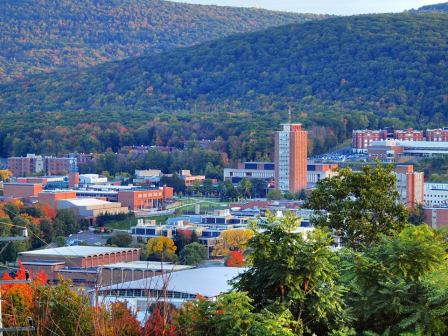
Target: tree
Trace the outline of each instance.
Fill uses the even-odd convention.
[[[406,223],[408,216],[407,212],[403,205],[399,204],[399,196],[396,185],[396,178],[392,171],[392,167],[378,165],[374,167],[366,166],[359,172],[354,172],[347,168],[340,171],[339,175],[331,178],[320,180],[304,206],[317,211],[311,220],[316,227],[328,227],[334,230],[336,235],[340,236],[344,245],[356,248],[372,243],[378,240],[380,234],[393,235],[401,231]]]
[[[417,205],[417,206],[409,211],[409,220],[408,218],[409,223],[416,225],[419,225],[424,224],[424,210],[422,205],[420,204]]]
[[[295,335],[290,328],[291,320],[291,314],[286,310],[279,310],[276,314],[265,310],[257,313],[252,303],[253,300],[245,293],[237,292],[220,295],[215,302],[207,300],[201,297],[194,301],[185,303],[179,311],[175,319],[177,335],[182,336],[218,335],[237,336],[243,335],[250,336],[291,336]]]
[[[4,170],[0,170],[0,181],[5,182],[9,180],[13,175],[11,171],[6,169],[2,169]]]
[[[140,324],[127,305],[128,304],[118,301],[111,304],[110,311],[109,334],[116,336],[141,336],[141,329]]]
[[[114,245],[120,247],[129,247],[131,244],[133,239],[131,235],[129,233],[123,232],[119,232],[117,233],[108,239],[108,244],[110,245]]]
[[[175,257],[176,247],[172,239],[162,236],[149,239],[147,243],[147,253],[149,254],[149,258],[159,260],[166,261],[170,261],[176,258]]]
[[[281,200],[283,197],[283,195],[281,191],[277,189],[271,189],[268,191],[267,198],[269,200]]]
[[[239,182],[238,187],[239,193],[245,198],[251,198],[253,186],[252,183],[249,179],[245,178],[244,178]]]
[[[260,310],[276,306],[289,310],[292,315],[292,320],[297,322],[293,329],[300,335],[325,335],[334,330],[338,330],[348,323],[347,308],[343,300],[344,288],[339,283],[339,277],[337,269],[338,257],[331,249],[332,240],[330,235],[318,229],[312,231],[305,236],[295,231],[301,222],[291,214],[277,221],[270,213],[266,223],[262,225],[262,231],[255,233],[248,245],[248,257],[249,269],[240,275],[234,282],[236,289],[247,293],[253,300],[255,307]]]
[[[230,252],[225,261],[225,266],[230,267],[243,267],[244,265],[244,256],[242,252],[240,251],[230,251]]]
[[[207,247],[199,243],[195,242],[185,246],[183,250],[181,251],[180,256],[180,260],[183,264],[196,266],[208,258],[208,254]]]
[[[254,235],[253,231],[248,229],[229,229],[231,230],[226,230],[221,233],[215,246],[213,250],[213,255],[218,256],[228,255],[230,251],[245,251],[246,248],[249,241]]]
[[[356,318],[354,325],[358,332],[368,331],[380,334],[401,335],[409,334],[428,335],[446,335],[448,331],[448,277],[447,250],[448,246],[443,236],[425,225],[417,226],[408,225],[399,235],[392,237],[381,235],[379,240],[360,252],[345,251],[342,256],[343,279],[349,289],[346,296]]]

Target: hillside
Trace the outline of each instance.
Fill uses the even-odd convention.
[[[235,36],[149,57],[142,57],[104,64],[88,69],[35,76],[12,84],[0,85],[0,110],[2,114],[0,139],[3,153],[20,153],[31,151],[103,150],[109,146],[116,149],[125,144],[166,144],[178,146],[186,139],[223,139],[222,147],[235,158],[257,159],[272,153],[272,133],[287,116],[287,106],[291,105],[296,119],[312,131],[314,152],[320,152],[349,137],[351,129],[360,127],[405,126],[425,127],[440,126],[448,121],[448,67],[448,14],[396,14],[341,17],[274,28],[264,31]]]
[[[184,47],[236,33],[247,32],[285,24],[301,22],[320,17],[315,15],[285,13],[254,9],[195,5],[156,0],[81,0],[77,1],[59,0],[0,0],[0,81],[23,77],[23,75],[52,71],[56,69],[85,67],[108,61],[157,52],[166,51],[176,47]]]
[[[444,3],[436,4],[432,5],[428,5],[420,7],[417,11],[420,12],[448,12],[448,2]]]

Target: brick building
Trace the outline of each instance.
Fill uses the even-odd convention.
[[[14,177],[22,176],[26,176],[43,173],[44,171],[44,161],[42,156],[28,153],[26,157],[9,157],[7,161],[8,168],[12,173]]]
[[[439,208],[433,207],[429,207],[431,208],[425,208],[424,211],[424,223],[435,229],[439,228],[443,228],[448,226],[448,208],[446,207]]]
[[[352,134],[352,146],[353,152],[358,153],[367,153],[367,149],[371,144],[374,141],[386,140],[388,136],[387,130],[354,130]]]
[[[281,131],[276,132],[275,139],[275,178],[276,186],[280,191],[298,192],[307,187],[307,155],[308,133],[302,129],[302,124],[283,124]]]
[[[417,130],[415,130],[411,128],[410,128],[406,130],[395,130],[394,133],[394,139],[398,140],[413,141],[423,141],[423,131]]]
[[[426,132],[426,141],[441,142],[448,142],[448,129],[444,128],[445,129],[427,129]]]
[[[368,149],[368,156],[369,160],[378,160],[382,162],[392,163],[397,161],[400,157],[404,155],[404,147],[394,140],[388,140],[384,141],[378,141],[372,142]]]
[[[118,196],[117,200],[124,206],[129,208],[131,210],[136,210],[156,208],[161,208],[168,199],[172,199],[174,194],[173,188],[165,186],[156,189],[138,190],[122,190],[118,191]]]
[[[40,183],[11,183],[13,182],[6,183],[6,181],[3,185],[3,190],[4,198],[6,199],[19,198],[23,198],[28,199],[33,197],[37,197],[39,193],[43,191],[43,185]]]
[[[95,284],[97,280],[98,268],[100,266],[116,263],[137,261],[140,257],[140,250],[135,248],[100,247],[94,246],[69,246],[63,247],[21,252],[19,258],[26,269],[31,271],[31,275],[40,272],[44,272],[48,277],[48,283],[57,283],[58,274],[65,278],[73,280],[77,284]]]

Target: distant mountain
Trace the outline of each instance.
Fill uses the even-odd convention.
[[[192,47],[161,54],[104,64],[77,72],[73,71],[42,75],[7,85],[0,85],[0,111],[52,111],[125,110],[155,112],[181,110],[226,111],[241,110],[274,110],[292,104],[299,109],[308,107],[311,100],[323,105],[339,104],[352,111],[372,111],[379,117],[394,117],[415,122],[429,122],[435,117],[447,119],[448,87],[448,15],[437,14],[389,14],[331,18],[326,20],[284,26],[250,34],[238,35]]]
[[[423,6],[418,9],[417,12],[448,12],[448,2],[444,3],[440,3],[440,4],[429,5]]]
[[[155,0],[0,0],[0,81],[20,78],[25,75],[53,71],[57,69],[86,67],[108,61],[169,50],[178,47],[184,47],[236,33],[248,32],[286,24],[302,22],[324,17],[310,14],[296,14],[254,9],[196,5]]]
[[[233,159],[261,160],[271,154],[272,146],[272,133],[287,117],[288,105],[292,108],[294,120],[302,122],[313,138],[310,152],[320,153],[349,137],[352,129],[368,127],[438,127],[448,124],[448,14],[398,14],[339,17],[273,28],[263,31],[237,35],[191,47],[148,56],[107,63],[86,69],[38,75],[12,83],[0,84],[0,155],[23,154],[30,152],[61,153],[71,151],[102,151],[108,148],[116,151],[123,145],[139,144],[180,146],[188,139],[218,139],[217,145]]]

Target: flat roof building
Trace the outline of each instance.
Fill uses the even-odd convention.
[[[195,300],[200,295],[208,299],[213,299],[223,293],[231,291],[232,287],[228,282],[246,270],[245,268],[223,267],[207,267],[205,268],[197,268],[170,273],[168,276],[162,275],[135,281],[126,282],[100,288],[98,292],[98,301],[108,304],[118,301],[127,301],[130,308],[137,312],[146,312],[154,302],[159,302],[165,298],[168,302],[178,307],[187,301]]]

